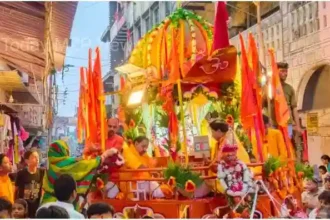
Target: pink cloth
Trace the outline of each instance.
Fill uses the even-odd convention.
[[[26,132],[24,128],[21,126],[20,129],[20,136],[22,140],[22,141],[26,141],[29,137],[29,132]]]

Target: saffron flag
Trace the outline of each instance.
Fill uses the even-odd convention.
[[[245,48],[243,39],[241,33],[239,36],[241,47],[241,75],[242,79],[241,81],[242,85],[241,108],[241,120],[243,127],[247,130],[254,126],[254,121],[253,116],[257,116],[257,101],[255,95],[253,91],[253,77],[251,69],[249,67],[247,54]]]
[[[96,107],[95,92],[93,79],[92,64],[92,51],[90,48],[89,50],[87,75],[88,101],[88,118],[89,128],[88,126],[89,132],[89,136],[87,139],[87,143],[89,144],[98,142],[97,141],[97,124],[95,112]]]
[[[80,86],[79,99],[77,115],[77,135],[78,143],[82,143],[84,138],[84,130],[86,126],[85,126],[86,124],[84,115],[85,93],[85,83],[84,68],[81,67],[80,70]]]
[[[256,97],[257,105],[257,114],[256,118],[255,123],[259,123],[253,127],[255,128],[259,127],[260,131],[259,132],[262,139],[264,138],[265,130],[262,115],[262,90],[258,81],[261,75],[261,72],[259,60],[258,51],[255,40],[251,32],[250,34],[249,32],[248,41],[249,46],[248,51],[248,59],[250,67],[252,70],[251,79],[255,97]]]
[[[290,113],[285,96],[283,91],[282,86],[279,75],[279,69],[278,71],[276,60],[275,62],[274,50],[270,49],[269,52],[272,70],[271,84],[272,90],[272,94],[274,102],[274,105],[275,117],[278,125],[283,127],[287,126],[287,123],[290,117]]]

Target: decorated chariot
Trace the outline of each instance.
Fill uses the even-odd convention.
[[[125,155],[123,165],[116,169],[117,178],[112,178],[106,173],[100,173],[94,178],[88,199],[90,203],[101,201],[111,204],[115,210],[117,218],[264,218],[286,216],[299,205],[303,179],[311,174],[302,164],[293,163],[292,151],[286,158],[277,158],[270,155],[265,159],[261,143],[265,139],[261,122],[261,96],[258,89],[263,74],[258,61],[258,51],[252,35],[248,39],[249,47],[246,53],[242,36],[240,54],[234,46],[229,45],[227,30],[218,30],[217,25],[226,27],[226,20],[216,20],[215,27],[199,16],[188,10],[179,8],[172,14],[138,41],[128,62],[124,65],[116,68],[120,75],[120,90],[113,93],[102,93],[102,86],[93,84],[91,73],[82,71],[81,76],[83,83],[82,90],[95,90],[95,96],[99,95],[95,102],[96,110],[94,129],[101,131],[96,135],[88,134],[91,124],[83,123],[81,118],[77,121],[87,137],[86,148],[99,137],[103,151],[105,149],[106,129],[104,100],[106,95],[119,95],[121,103],[117,115],[124,128],[125,147],[133,147],[136,137],[145,136],[150,141],[146,154],[155,162],[153,167],[127,168]],[[208,126],[213,123],[228,126],[222,141],[216,142],[211,138],[217,130]],[[242,106],[247,96],[258,108],[245,110],[250,106]],[[225,13],[225,6],[219,3],[217,7],[217,18]],[[271,51],[273,77],[278,74]],[[90,115],[87,107],[80,103],[80,111]],[[118,166],[117,161],[108,166]],[[256,145],[252,144],[252,139],[256,139]],[[287,146],[288,153],[291,147]]]

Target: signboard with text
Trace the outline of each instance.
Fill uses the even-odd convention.
[[[309,135],[317,134],[318,133],[319,121],[318,113],[307,113],[307,130]]]

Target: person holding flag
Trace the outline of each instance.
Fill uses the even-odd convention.
[[[292,139],[293,135],[293,131],[294,129],[297,133],[301,133],[301,130],[297,108],[297,101],[294,88],[289,84],[286,81],[288,74],[288,63],[283,62],[279,62],[278,61],[277,66],[282,87],[285,98],[290,112],[290,117],[288,122],[288,131],[290,139]],[[278,123],[276,119],[274,103],[272,102],[271,101],[270,110],[270,117],[272,121],[273,126],[276,127],[278,126]]]

